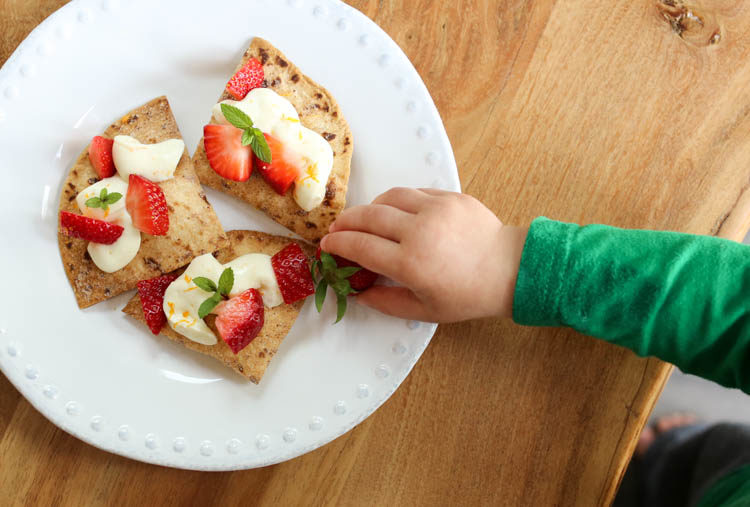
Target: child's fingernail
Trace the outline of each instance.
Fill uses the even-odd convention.
[[[333,232],[334,228],[336,222],[334,220],[334,222],[330,224],[329,228],[329,232]]]
[[[328,236],[326,235],[321,239],[320,244],[321,249],[325,250],[325,243],[327,242],[327,238]]]

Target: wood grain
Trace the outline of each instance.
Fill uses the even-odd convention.
[[[679,1],[615,0],[610,2],[493,0],[432,1],[356,0],[349,1],[385,29],[413,61],[437,103],[454,148],[465,190],[483,200],[506,222],[524,224],[539,214],[577,222],[602,222],[620,226],[678,230],[741,239],[750,225],[750,65],[750,9],[740,0],[695,0],[688,5],[702,23],[685,16]],[[141,464],[96,450],[55,428],[24,401],[5,379],[0,377],[0,490],[10,503],[59,505],[128,504],[147,498],[155,504],[370,505],[609,505],[640,431],[668,375],[670,366],[565,330],[522,328],[506,321],[486,320],[442,327],[407,381],[379,411],[352,431],[323,448],[286,463],[258,470],[229,473],[186,472]],[[4,61],[26,33],[63,2],[51,0],[0,0],[0,61]]]

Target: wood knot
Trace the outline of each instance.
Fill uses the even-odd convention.
[[[659,0],[658,5],[659,11],[664,19],[669,23],[673,31],[684,40],[694,46],[703,47],[719,43],[722,37],[720,28],[716,19],[712,14],[704,10],[700,6],[690,5],[681,0]]]

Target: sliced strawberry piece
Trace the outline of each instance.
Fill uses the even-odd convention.
[[[254,340],[264,325],[264,307],[261,293],[256,289],[249,289],[226,301],[219,303],[214,312],[217,316],[215,322],[216,327],[221,337],[235,354],[239,352]]]
[[[63,233],[69,236],[74,237],[101,244],[112,244],[122,235],[124,228],[120,225],[109,223],[105,221],[76,214],[65,211],[61,211],[60,216],[60,222]]]
[[[251,90],[262,86],[264,78],[264,73],[262,65],[257,59],[251,58],[245,65],[231,77],[225,89],[237,100],[242,100]]]
[[[112,154],[112,149],[114,141],[100,136],[95,136],[92,140],[89,149],[89,159],[96,172],[100,178],[107,178],[113,176],[116,171]]]
[[[209,124],[204,127],[204,145],[209,164],[216,173],[227,179],[235,181],[246,181],[250,175],[252,170],[251,161],[251,148],[242,145],[242,130],[230,125],[221,125]]]
[[[304,164],[300,156],[292,150],[287,148],[276,138],[267,133],[263,133],[272,154],[271,163],[267,163],[255,157],[256,166],[261,175],[268,184],[280,195],[284,195],[298,177]]]
[[[331,254],[336,262],[337,268],[348,267],[360,267],[361,269],[347,278],[353,290],[360,292],[365,290],[373,285],[379,276],[378,274],[364,268],[357,263],[344,258],[337,255]],[[316,252],[316,258],[320,260],[321,249],[319,246]]]
[[[273,269],[283,298],[285,303],[290,304],[300,300],[314,293],[315,289],[310,270],[310,266],[307,257],[298,244],[292,243],[273,256],[271,260]]]
[[[155,183],[139,175],[131,174],[129,178],[129,184],[126,199],[126,208],[131,217],[134,226],[140,231],[157,236],[167,234],[169,227],[169,219],[167,203],[162,189]]]
[[[165,275],[146,280],[142,280],[137,283],[138,291],[144,314],[145,319],[148,326],[154,335],[158,335],[165,323],[167,319],[163,309],[163,301],[165,292],[167,288],[177,277],[177,275]]]

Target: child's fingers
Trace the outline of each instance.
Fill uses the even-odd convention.
[[[401,265],[399,244],[390,240],[372,234],[356,231],[340,231],[327,234],[321,241],[321,249],[332,254],[335,254],[355,262],[370,270],[384,275],[396,280],[400,280],[400,275],[396,270]]]
[[[419,191],[432,196],[439,196],[452,195],[456,193],[440,189],[428,188],[419,188]]]
[[[416,213],[421,210],[426,201],[430,198],[428,195],[416,189],[403,187],[395,187],[378,196],[373,200],[372,204],[382,204],[392,206],[408,213]]]
[[[399,242],[408,228],[409,220],[413,215],[388,205],[367,205],[365,206],[357,206],[344,210],[342,213],[330,227],[330,232],[348,230],[366,232]]]
[[[356,296],[358,302],[386,314],[405,319],[425,321],[430,321],[431,319],[422,303],[411,290],[403,287],[374,286],[369,289]]]

